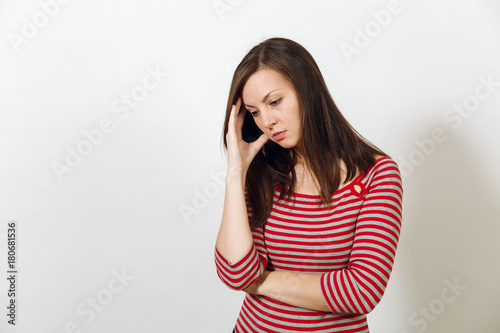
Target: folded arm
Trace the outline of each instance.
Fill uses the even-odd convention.
[[[399,171],[396,164],[393,162],[382,165],[377,172],[367,193],[357,220],[353,245],[347,268],[319,274],[299,273],[287,271],[277,271],[267,272],[245,291],[267,296],[291,305],[314,310],[338,313],[369,313],[379,302],[386,288],[392,268],[400,232],[401,224],[402,187]]]

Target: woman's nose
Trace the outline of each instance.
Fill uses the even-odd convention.
[[[277,121],[273,114],[269,112],[267,112],[264,114],[263,112],[262,117],[264,127],[268,128],[272,128],[276,123]]]

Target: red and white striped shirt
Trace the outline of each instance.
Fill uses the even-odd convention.
[[[350,183],[333,194],[333,208],[329,211],[320,201],[319,196],[294,193],[291,202],[278,201],[279,191],[275,190],[272,212],[263,226],[251,229],[254,242],[247,254],[237,262],[231,264],[215,247],[214,254],[217,274],[223,283],[235,290],[245,289],[261,277],[265,269],[321,274],[321,290],[331,312],[318,311],[296,307],[262,295],[246,294],[235,328],[237,333],[274,332],[325,332],[364,333],[369,332],[366,316],[376,305],[382,297],[391,273],[401,229],[402,205],[402,182],[398,166],[389,156],[378,158],[373,166]],[[250,219],[252,212],[247,199],[247,211]],[[357,192],[353,185],[360,185],[361,193]]]

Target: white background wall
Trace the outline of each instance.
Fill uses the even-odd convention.
[[[294,39],[308,49],[317,60],[336,103],[356,129],[398,161],[404,176],[404,208],[403,229],[393,273],[382,301],[368,317],[371,333],[457,332],[499,333],[498,309],[500,304],[498,235],[500,231],[499,127],[500,123],[500,2],[492,0],[460,1],[401,1],[393,9],[387,1],[212,1],[67,1],[0,1],[0,266],[6,275],[6,237],[8,221],[18,221],[18,247],[17,326],[7,325],[7,279],[0,279],[0,332],[231,332],[245,293],[230,290],[218,280],[212,255],[222,213],[225,158],[219,143],[230,81],[237,64],[253,45],[275,35]],[[389,7],[393,10],[388,23],[381,27],[374,16]],[[359,45],[356,52],[349,55],[341,50]],[[366,41],[359,35],[366,29],[371,36]],[[72,149],[87,156],[70,157]],[[94,144],[83,133],[94,133]],[[146,77],[156,70],[157,81]],[[129,106],[123,99],[132,94]],[[115,276],[125,274],[122,283]]]

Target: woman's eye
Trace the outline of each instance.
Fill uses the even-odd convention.
[[[249,111],[251,115],[255,117],[256,116],[258,111]]]
[[[269,104],[273,105],[273,106],[278,104],[281,100],[281,98],[274,100]]]

